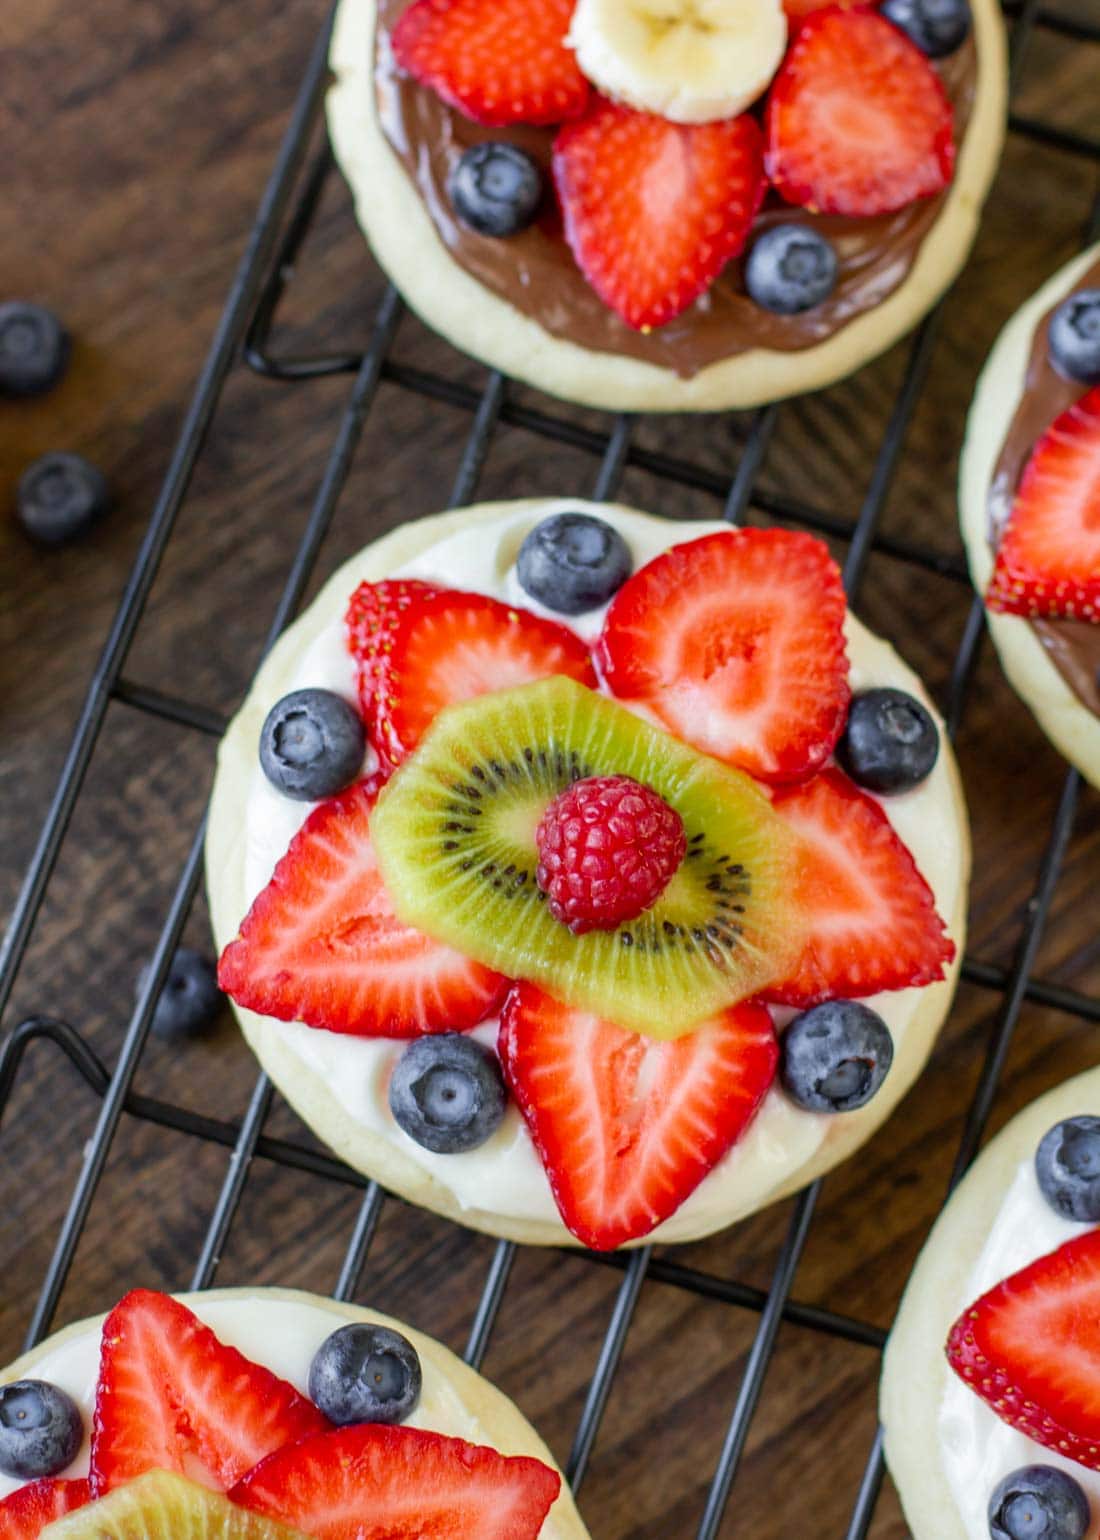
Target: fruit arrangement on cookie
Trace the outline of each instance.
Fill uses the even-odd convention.
[[[1060,1218],[1080,1224],[1082,1232],[993,1287],[964,1311],[950,1331],[945,1352],[953,1371],[1002,1421],[1057,1457],[1057,1464],[1038,1460],[1006,1475],[989,1496],[989,1524],[994,1540],[1083,1540],[1090,1531],[1090,1503],[1070,1465],[1100,1471],[1100,1227],[1100,1116],[1070,1116],[1049,1130],[1035,1149],[1035,1173],[1042,1198]]]
[[[1100,289],[1087,288],[1069,295],[1052,313],[1047,333],[1047,353],[1050,364],[1062,379],[1080,388],[1080,394],[1056,417],[1036,443],[1026,463],[1003,527],[996,532],[995,564],[986,595],[988,608],[999,613],[1100,624]]]
[[[962,47],[970,31],[969,0],[883,0],[882,6],[798,0],[493,0],[414,0],[398,19],[386,46],[400,71],[469,120],[492,128],[553,127],[552,196],[538,158],[505,131],[456,155],[447,186],[452,212],[461,225],[481,236],[504,240],[538,221],[568,244],[577,265],[602,302],[636,330],[660,328],[701,298],[755,234],[740,277],[753,303],[772,314],[790,315],[817,307],[832,293],[845,250],[846,222],[888,216],[943,191],[952,180],[956,152],[954,111],[935,63]],[[772,213],[798,209],[799,217],[782,223]]]
[[[558,1474],[542,1462],[404,1424],[421,1397],[422,1371],[417,1351],[403,1334],[381,1325],[354,1323],[338,1328],[320,1346],[310,1365],[308,1396],[220,1339],[180,1300],[143,1288],[127,1294],[104,1321],[86,1477],[65,1477],[85,1444],[83,1412],[65,1390],[39,1379],[22,1379],[0,1387],[0,1473],[24,1483],[0,1502],[0,1540],[202,1540],[423,1540],[424,1536],[482,1535],[489,1540],[535,1540],[562,1485]]]
[[[860,999],[939,980],[954,954],[930,890],[877,799],[905,794],[930,775],[939,751],[938,728],[922,703],[895,688],[850,695],[840,574],[822,541],[782,530],[730,529],[675,545],[632,574],[630,551],[613,525],[584,512],[547,516],[527,534],[515,565],[519,583],[543,613],[412,579],[362,583],[349,600],[345,635],[358,671],[358,708],[327,690],[296,691],[274,704],[261,734],[261,766],[278,791],[317,802],[220,958],[220,984],[241,1007],[329,1032],[411,1040],[396,1057],[387,1095],[394,1136],[453,1160],[493,1139],[512,1100],[524,1118],[565,1225],[582,1243],[604,1250],[644,1236],[672,1214],[742,1137],[778,1077],[782,1095],[811,1112],[840,1115],[866,1104],[884,1081],[894,1049],[886,1022]],[[567,621],[608,606],[591,652]],[[495,1047],[469,1030],[498,1019]]]

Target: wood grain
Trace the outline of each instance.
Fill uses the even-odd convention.
[[[0,913],[9,909],[156,489],[324,7],[316,0],[98,0],[7,0],[0,18],[0,140],[5,148],[3,291],[55,306],[77,338],[73,367],[61,390],[39,403],[0,405],[0,497],[10,505],[19,468],[46,447],[81,449],[105,468],[116,494],[113,515],[84,546],[47,555],[28,547],[10,517],[0,522],[0,791],[3,813]],[[242,693],[324,465],[350,382],[279,388],[236,371],[126,669],[129,676],[228,711]],[[212,743],[113,706],[7,1021],[38,1010],[71,1020],[110,1064],[125,1028],[136,974],[153,943],[209,785]],[[758,1317],[654,1282],[645,1287],[580,1501],[595,1536],[611,1540],[692,1534]],[[1089,162],[1013,136],[973,261],[946,303],[942,333],[881,528],[958,557],[952,486],[966,404],[985,350],[1013,308],[1077,246],[1098,182]],[[966,984],[926,1077],[871,1146],[826,1182],[794,1294],[887,1325],[914,1254],[938,1207],[1000,999]],[[877,1353],[784,1324],[722,1534],[778,1539],[792,1533],[843,1536],[874,1422]],[[59,1322],[105,1308],[131,1282],[185,1287],[228,1164],[224,1149],[124,1120],[59,1312]],[[1064,772],[985,649],[959,743],[975,824],[974,952],[999,966],[1011,962]],[[35,1048],[23,1069],[0,1139],[0,1363],[17,1350],[99,1102],[48,1048]],[[528,1252],[518,1258],[485,1365],[565,1458],[620,1275],[576,1257]],[[317,577],[392,523],[447,505],[470,417],[384,385],[372,412]],[[904,345],[839,388],[783,408],[760,486],[856,515],[904,360]],[[332,1289],[360,1200],[355,1189],[257,1162],[217,1276]],[[386,1206],[359,1295],[462,1347],[492,1244],[392,1203]],[[366,336],[382,288],[334,177],[286,303],[287,342],[342,346]],[[943,693],[969,608],[969,589],[876,554],[857,605]],[[1100,797],[1085,793],[1039,961],[1045,977],[1100,994],[1095,898],[1100,854]],[[210,1040],[185,1051],[149,1043],[137,1088],[228,1119],[243,1115],[254,1067],[226,1019]],[[1025,1005],[992,1123],[1096,1058],[1094,1026],[1075,1016]],[[1040,32],[1029,51],[1018,107],[1029,115],[1097,136],[1098,51]],[[506,427],[497,433],[478,491],[484,497],[590,489],[595,460]],[[765,1289],[791,1213],[789,1203],[677,1258]],[[636,438],[728,475],[735,467],[745,424],[721,418],[638,424]],[[664,514],[714,516],[716,500],[629,468],[621,495]],[[484,374],[405,319],[394,356],[478,385]],[[894,1540],[906,1530],[887,1490],[872,1534]],[[309,1141],[287,1110],[277,1106],[268,1131]],[[201,905],[187,934],[206,943]],[[596,414],[550,408],[590,424]]]

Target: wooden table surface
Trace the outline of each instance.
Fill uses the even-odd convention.
[[[61,389],[41,402],[0,406],[0,499],[10,505],[20,467],[46,448],[80,449],[105,469],[116,495],[112,516],[84,545],[49,554],[29,547],[11,518],[0,519],[0,789],[3,799],[0,917],[9,911],[323,12],[323,0],[6,1],[0,21],[0,141],[4,148],[2,296],[30,296],[56,307],[76,336],[74,364]],[[130,677],[227,711],[241,697],[324,465],[349,380],[281,388],[236,370],[126,668]],[[210,783],[212,742],[112,705],[6,1024],[38,1011],[71,1021],[110,1065],[128,1020],[135,976],[155,939]],[[608,1540],[693,1534],[758,1317],[652,1282],[642,1296],[580,1499],[594,1535]],[[957,557],[953,486],[964,413],[980,361],[1007,315],[1078,246],[1097,186],[1095,162],[1013,135],[971,265],[949,299],[930,373],[881,528]],[[794,1297],[888,1324],[912,1260],[939,1206],[1001,997],[965,984],[925,1077],[873,1143],[825,1183]],[[784,1324],[723,1533],[769,1540],[795,1533],[843,1536],[875,1418],[876,1352]],[[186,1287],[228,1163],[225,1149],[124,1118],[56,1317],[59,1323],[106,1307],[131,1283]],[[971,919],[973,955],[1001,967],[1012,961],[1065,769],[1006,685],[987,645],[971,693],[958,747],[971,801],[977,860]],[[0,1363],[17,1351],[100,1102],[55,1052],[38,1046],[25,1063],[0,1140]],[[519,1255],[485,1364],[565,1459],[620,1276],[554,1252]],[[469,415],[384,385],[370,419],[318,575],[387,526],[446,505],[470,424]],[[854,515],[864,494],[906,352],[902,346],[846,384],[785,408],[759,484]],[[356,1191],[258,1161],[224,1251],[217,1280],[332,1289],[359,1202]],[[388,1203],[358,1295],[462,1347],[492,1243]],[[363,340],[382,287],[334,176],[287,302],[290,341],[340,345]],[[970,604],[968,588],[876,554],[857,606],[943,694]],[[1085,791],[1037,965],[1043,977],[1100,995],[1096,899],[1100,852],[1100,797]],[[227,1016],[209,1041],[183,1050],[149,1042],[136,1088],[230,1120],[245,1112],[254,1069]],[[1095,1027],[1082,1017],[1026,1003],[1010,1052],[991,1125],[1096,1057]],[[1100,134],[1097,50],[1039,31],[1028,50],[1017,108],[1068,130]],[[591,456],[507,427],[498,431],[479,489],[485,496],[589,490],[597,465]],[[678,1256],[695,1266],[765,1288],[792,1210],[790,1203]],[[722,418],[637,425],[638,444],[669,447],[725,475],[735,467],[743,423]],[[622,489],[626,499],[667,514],[715,516],[717,501],[630,467]],[[405,318],[394,355],[478,386],[485,375]],[[888,1489],[872,1533],[896,1538],[906,1531]],[[277,1105],[268,1130],[306,1139],[291,1113]],[[201,902],[187,925],[191,941],[208,942]]]

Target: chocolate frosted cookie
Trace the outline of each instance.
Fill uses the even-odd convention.
[[[552,394],[606,408],[680,411],[747,407],[827,385],[887,348],[920,319],[955,276],[969,249],[1003,140],[1006,92],[1005,42],[997,0],[897,0],[877,10],[775,0],[714,0],[703,28],[692,5],[660,16],[595,0],[341,0],[333,43],[329,120],[335,150],[355,195],[358,218],[378,258],[414,309],[459,348]]]
[[[999,337],[980,378],[970,413],[960,471],[960,519],[974,585],[986,598],[989,628],[1007,675],[1052,742],[1093,784],[1100,785],[1100,244],[1062,268],[1014,316]]]

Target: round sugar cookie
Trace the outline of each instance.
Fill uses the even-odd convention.
[[[953,281],[968,255],[1000,156],[1006,121],[1007,69],[1004,29],[998,0],[971,0],[975,57],[970,114],[950,183],[904,279],[894,287],[893,261],[883,261],[875,283],[884,296],[856,315],[840,315],[835,327],[802,346],[753,345],[740,352],[725,351],[690,375],[656,358],[633,356],[590,341],[591,328],[577,323],[571,335],[551,330],[458,262],[439,232],[424,199],[383,131],[375,87],[375,33],[379,0],[340,0],[330,55],[334,81],[328,96],[328,125],[336,156],[353,193],[358,220],[380,264],[421,318],[458,348],[513,377],[562,398],[600,408],[637,411],[712,411],[747,408],[824,387],[850,374],[894,344],[924,316]],[[872,221],[882,228],[883,249],[895,236],[895,214]],[[845,220],[836,220],[835,240],[843,248]],[[697,325],[696,311],[688,311],[686,321]],[[665,329],[686,324],[683,315]]]
[[[404,1424],[491,1447],[504,1455],[532,1457],[558,1471],[550,1451],[510,1399],[436,1340],[377,1311],[300,1291],[268,1287],[216,1289],[174,1296],[213,1330],[218,1338],[308,1395],[309,1364],[322,1342],[342,1325],[360,1322],[387,1327],[406,1336],[419,1357],[422,1374],[421,1398]],[[30,1377],[61,1386],[74,1399],[84,1416],[85,1440],[73,1464],[58,1475],[64,1479],[86,1475],[104,1316],[81,1320],[55,1333],[0,1372],[0,1385]],[[540,1540],[586,1540],[587,1533],[565,1479],[540,1532]],[[0,1500],[23,1484],[0,1472]]]
[[[990,1287],[1087,1228],[1056,1217],[1042,1197],[1031,1165],[1043,1135],[1062,1119],[1081,1114],[1100,1115],[1100,1071],[1087,1071],[1042,1096],[1012,1119],[986,1147],[948,1201],[926,1242],[908,1284],[886,1349],[879,1401],[887,1461],[914,1540],[988,1540],[987,1503],[994,1486],[1006,1473],[1030,1464],[1061,1465],[1084,1487],[1092,1505],[1092,1533],[1100,1516],[1100,1473],[1088,1471],[1000,1423],[995,1413],[955,1376],[944,1354],[949,1331],[963,1310]]]
[[[1001,333],[980,376],[969,414],[959,476],[960,521],[974,587],[984,594],[993,570],[994,556],[989,537],[989,491],[1007,433],[1021,400],[1037,327],[1045,317],[1100,261],[1099,243],[1060,269],[1018,310]],[[1053,744],[1093,785],[1100,787],[1100,717],[1090,710],[1063,677],[1026,617],[987,612],[987,623],[1006,675]]]
[[[344,564],[269,654],[220,746],[208,828],[205,865],[212,923],[219,949],[229,942],[309,808],[275,794],[258,768],[257,749],[262,722],[272,705],[291,690],[316,685],[355,695],[354,667],[344,641],[343,615],[357,584],[395,576],[417,577],[524,602],[513,586],[515,556],[526,533],[547,514],[566,508],[592,512],[620,529],[639,566],[670,546],[729,526],[663,520],[617,505],[530,498],[457,510],[398,527]],[[923,700],[940,727],[942,746],[936,766],[921,787],[881,803],[931,888],[957,954],[942,982],[872,997],[896,1041],[894,1065],[878,1095],[857,1111],[830,1116],[802,1111],[775,1084],[743,1137],[677,1210],[645,1239],[686,1242],[714,1232],[811,1182],[851,1154],[880,1126],[917,1078],[949,1008],[963,948],[970,853],[968,824],[957,767],[938,716],[920,681],[891,648],[848,614],[847,635],[852,687],[896,686]],[[525,1124],[513,1104],[487,1144],[461,1155],[437,1155],[423,1149],[400,1131],[387,1107],[387,1085],[402,1043],[343,1035],[267,1018],[234,1006],[242,1030],[261,1064],[305,1122],[349,1164],[415,1204],[497,1236],[532,1244],[578,1244],[563,1225]]]

